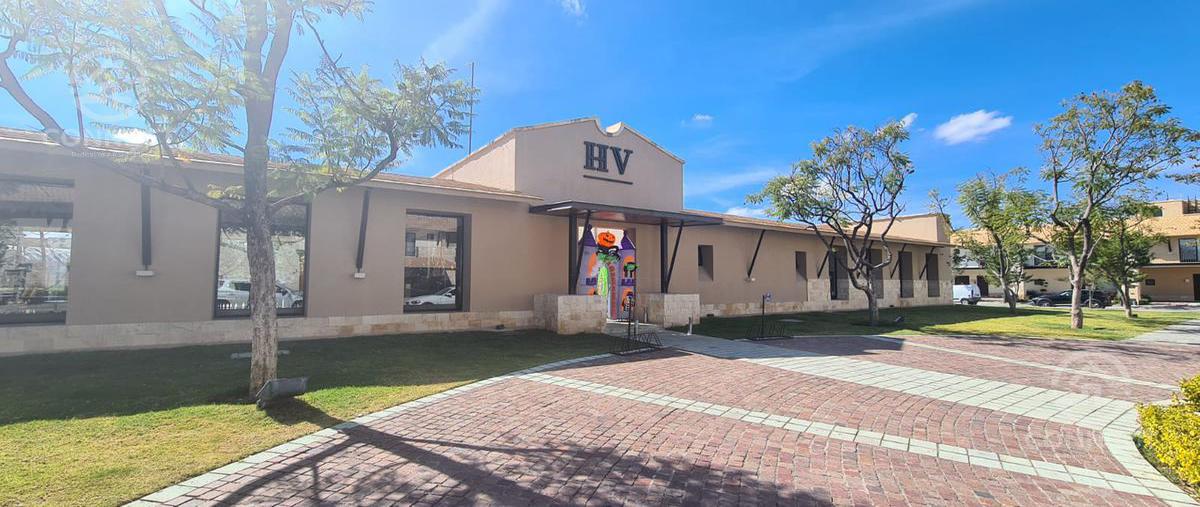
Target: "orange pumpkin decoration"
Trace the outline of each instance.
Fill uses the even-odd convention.
[[[617,240],[616,236],[612,233],[607,231],[603,231],[596,236],[597,244],[602,247],[606,248],[610,248],[616,245]]]

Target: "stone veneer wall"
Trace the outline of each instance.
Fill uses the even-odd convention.
[[[82,325],[39,325],[0,327],[0,355],[10,355],[65,351],[155,347],[231,343],[250,343],[250,325],[247,318],[189,322]],[[500,325],[510,329],[532,328],[539,327],[532,311],[422,313],[345,317],[287,317],[278,319],[278,330],[283,340],[310,339],[441,331],[457,331],[477,329],[493,329]]]
[[[491,329],[501,326],[511,329],[542,328],[561,334],[601,332],[606,321],[605,302],[600,296],[544,294],[535,297],[533,311],[423,313],[344,317],[285,317],[278,320],[280,336],[285,340]],[[52,325],[0,326],[0,355],[11,355],[68,351],[237,343],[250,343],[250,326],[246,318],[189,322],[82,325]],[[697,322],[706,315],[729,316],[757,314],[760,310],[759,303],[702,304],[698,294],[669,294],[647,293],[641,295],[641,302],[650,322],[664,327],[686,325],[689,315]],[[858,290],[850,290],[850,300],[828,301],[828,279],[809,281],[809,300],[804,302],[774,302],[767,305],[768,314],[866,309],[865,296]],[[898,283],[887,283],[881,307],[907,307],[952,303],[952,281],[942,281],[941,297],[927,298],[925,281],[917,279],[914,283],[914,298],[900,299]]]
[[[809,279],[808,286],[809,299],[805,301],[779,301],[767,303],[765,312],[770,314],[807,312],[814,311],[837,311],[860,310],[868,308],[865,293],[851,287],[849,291],[849,300],[830,300],[828,296],[829,292],[829,280],[823,279]],[[922,306],[952,304],[952,280],[940,280],[940,295],[936,297],[927,297],[927,282],[923,280],[913,280],[913,298],[899,298],[899,281],[887,280],[884,286],[884,298],[879,302],[880,308]],[[701,316],[736,316],[757,314],[761,312],[760,302],[739,302],[723,304],[701,304],[700,309]]]
[[[685,294],[641,293],[638,297],[640,307],[644,310],[647,322],[665,327],[680,326],[688,324],[689,318],[698,323],[702,315],[699,294]]]
[[[603,297],[592,295],[577,295],[541,294],[534,297],[534,320],[537,327],[550,330],[560,334],[575,334],[589,332],[601,332],[606,322],[606,309],[607,303]]]

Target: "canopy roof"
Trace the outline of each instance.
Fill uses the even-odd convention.
[[[590,213],[592,220],[621,222],[658,225],[665,221],[669,226],[684,226],[717,225],[724,223],[722,218],[696,214],[644,209],[574,201],[565,201],[550,204],[531,206],[530,213],[555,216],[581,216]]]

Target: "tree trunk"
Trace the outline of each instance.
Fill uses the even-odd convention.
[[[1125,312],[1126,318],[1133,318],[1134,316],[1132,308],[1132,303],[1130,295],[1131,285],[1129,281],[1128,276],[1122,275],[1121,286],[1121,299]]]
[[[271,216],[268,198],[268,170],[269,150],[264,132],[257,142],[247,144],[244,167],[245,195],[244,210],[247,233],[247,257],[250,273],[250,288],[249,301],[252,331],[251,364],[249,395],[254,398],[265,383],[277,377],[277,355],[278,345],[275,292],[276,277],[274,251],[271,230]]]
[[[869,326],[877,326],[879,322],[879,313],[878,302],[875,296],[876,287],[875,286],[874,277],[868,276],[867,287],[864,291],[866,293],[868,300],[868,304]]]
[[[258,210],[247,209],[247,254],[250,273],[250,288],[249,303],[251,315],[252,337],[252,352],[249,394],[254,397],[264,384],[277,377],[277,360],[278,340],[276,322],[275,279],[275,267],[274,250],[271,238],[271,220],[264,207]]]
[[[1129,278],[1129,271],[1128,264],[1129,256],[1127,250],[1127,245],[1125,231],[1126,224],[1123,222],[1120,230],[1120,251],[1122,263],[1121,265],[1120,282],[1122,301],[1125,311],[1126,318],[1133,318],[1132,304],[1130,297],[1131,284]]]
[[[1016,315],[1017,311],[1017,299],[1016,292],[1006,283],[1004,287],[1006,301],[1009,306],[1010,314]]]
[[[1072,288],[1072,300],[1070,313],[1071,321],[1071,327],[1075,329],[1082,329],[1083,325],[1082,294],[1084,278],[1082,272],[1084,267],[1073,265],[1071,274]]]

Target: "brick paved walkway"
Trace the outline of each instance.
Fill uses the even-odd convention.
[[[1134,402],[1161,400],[1169,395],[1170,376],[1200,371],[1200,360],[1193,350],[1167,344],[1089,344],[1023,340],[976,340],[924,337],[900,339],[870,337],[802,338],[752,343],[671,334],[663,342],[676,348],[628,357],[600,356],[555,364],[483,381],[350,421],[253,456],[146,497],[141,503],[175,505],[392,505],[530,504],[733,505],[1152,505],[1195,504],[1145,463],[1129,439],[1135,422]]]

